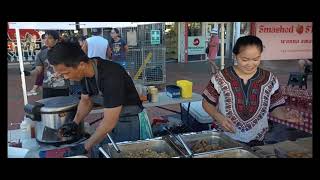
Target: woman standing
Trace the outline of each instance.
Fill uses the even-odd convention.
[[[113,61],[120,64],[121,65],[126,69],[127,69],[127,66],[126,55],[128,51],[128,46],[126,42],[120,37],[119,31],[117,28],[113,28],[111,31],[111,36],[112,38],[110,44],[109,43],[108,54],[109,58]]]
[[[215,74],[219,69],[219,68],[216,64],[216,58],[219,48],[219,43],[218,30],[216,29],[212,29],[211,33],[210,31],[211,36],[208,45],[209,49],[208,56],[208,60],[210,64],[211,68],[212,75],[213,74]]]
[[[235,54],[238,65],[229,67],[222,70],[213,75],[202,95],[204,98],[202,104],[205,110],[217,123],[223,130],[225,134],[235,140],[245,143],[250,146],[264,145],[263,140],[265,135],[268,130],[268,113],[275,117],[295,123],[299,123],[303,120],[300,114],[296,111],[289,111],[284,107],[285,103],[285,99],[282,95],[279,83],[277,77],[272,73],[258,67],[261,60],[261,54],[263,50],[263,46],[262,42],[258,37],[252,36],[239,37],[232,52]]]

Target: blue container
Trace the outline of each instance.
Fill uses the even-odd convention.
[[[180,98],[181,96],[181,88],[179,86],[173,85],[167,85],[166,88],[166,92],[167,96],[171,97],[172,98]]]

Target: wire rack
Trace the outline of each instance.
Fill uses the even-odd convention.
[[[166,51],[164,39],[165,25],[164,23],[157,23],[159,24],[139,25],[133,28],[121,28],[121,37],[127,40],[127,33],[131,31],[136,31],[137,41],[136,46],[129,46],[129,50],[126,58],[128,66],[127,65],[127,70],[130,74],[134,81],[138,82],[144,85],[157,84],[164,84],[166,81],[166,68],[165,63],[166,55]],[[151,30],[160,30],[160,44],[151,44]]]
[[[161,84],[165,83],[166,79],[165,56],[166,50],[165,48],[151,47],[144,47],[140,48],[130,48],[127,55],[128,66],[127,69],[130,73],[131,76],[135,81],[140,82],[145,85],[156,84]]]

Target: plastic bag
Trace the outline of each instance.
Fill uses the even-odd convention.
[[[152,130],[148,116],[145,109],[140,113],[139,112],[140,128],[140,139],[143,140],[153,138],[153,135]]]

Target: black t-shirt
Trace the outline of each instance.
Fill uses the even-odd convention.
[[[102,94],[103,98],[103,102],[104,108],[111,108],[116,107],[122,105],[137,105],[142,106],[142,103],[137,92],[133,82],[131,78],[127,73],[123,67],[117,63],[111,61],[105,60],[98,60],[97,66],[98,72],[98,80],[99,88]],[[96,85],[96,81],[95,76],[91,78],[87,77],[81,80],[82,94],[89,94],[89,96],[94,96],[99,94],[99,91]],[[86,86],[86,81],[87,79],[87,84],[89,88],[89,91]]]

